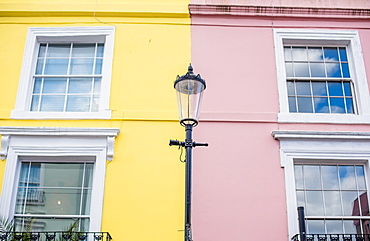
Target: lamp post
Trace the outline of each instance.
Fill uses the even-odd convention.
[[[191,63],[188,68],[188,72],[182,76],[178,76],[174,83],[174,87],[177,92],[177,98],[180,121],[180,124],[185,127],[186,137],[185,141],[181,142],[176,140],[170,140],[169,145],[181,146],[186,148],[185,171],[185,216],[184,241],[192,241],[191,226],[191,195],[192,173],[192,148],[198,146],[208,146],[208,143],[197,143],[192,140],[192,128],[198,125],[198,121],[199,109],[203,92],[206,88],[206,84],[199,74],[195,76]]]

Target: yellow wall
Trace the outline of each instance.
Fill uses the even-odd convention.
[[[173,82],[177,75],[185,74],[190,60],[190,18],[187,7],[190,1],[180,0],[149,0],[133,1],[111,0],[43,0],[0,0],[0,70],[2,74],[0,81],[1,92],[0,97],[0,126],[45,126],[68,127],[120,127],[120,133],[115,142],[115,156],[112,162],[107,164],[102,230],[110,233],[115,240],[134,241],[174,241],[183,239],[183,232],[177,231],[183,229],[184,195],[184,164],[179,162],[179,152],[176,147],[168,147],[169,139],[183,139],[184,130],[178,123],[176,100]],[[28,27],[97,26],[113,25],[116,27],[110,105],[112,112],[112,120],[10,120],[10,113],[14,108],[23,58],[23,53]],[[6,161],[0,161],[0,182],[2,182]]]

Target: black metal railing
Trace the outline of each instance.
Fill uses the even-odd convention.
[[[55,231],[51,232],[0,232],[0,241],[111,241],[112,239],[111,235],[107,232],[72,232]]]
[[[305,241],[370,241],[370,234],[306,234]],[[299,239],[300,236],[301,235],[297,234],[291,238],[292,241],[304,241]]]

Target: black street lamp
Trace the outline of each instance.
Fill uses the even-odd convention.
[[[186,138],[184,142],[182,142],[175,140],[170,140],[169,146],[176,145],[181,146],[186,148],[185,171],[185,232],[184,241],[192,241],[191,226],[191,192],[192,170],[192,148],[198,146],[208,146],[208,143],[197,143],[192,140],[192,130],[198,123],[199,108],[201,102],[202,94],[206,87],[206,84],[199,74],[195,76],[191,63],[188,68],[188,72],[182,76],[178,76],[174,83],[174,87],[177,91],[178,111],[179,109],[180,124],[185,127],[186,134]]]

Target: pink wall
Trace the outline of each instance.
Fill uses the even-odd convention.
[[[279,142],[270,137],[273,130],[351,131],[370,131],[370,125],[301,124],[277,124],[277,116],[279,109],[273,36],[273,28],[298,28],[345,29],[358,30],[361,38],[368,80],[370,80],[370,39],[370,20],[352,18],[348,19],[324,18],[283,17],[216,15],[207,14],[192,14],[192,61],[195,73],[200,73],[207,83],[207,88],[204,94],[201,116],[202,122],[194,129],[195,140],[199,142],[207,142],[211,145],[207,148],[199,147],[194,150],[193,225],[194,240],[205,241],[288,240],[284,176],[284,170],[280,167]],[[206,2],[198,0],[193,3]]]

